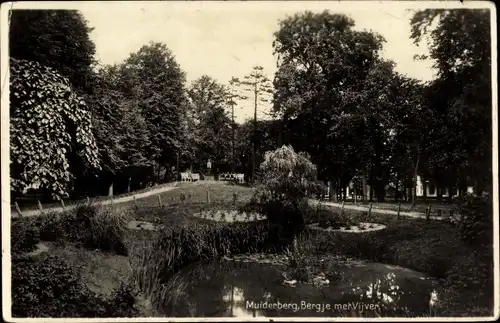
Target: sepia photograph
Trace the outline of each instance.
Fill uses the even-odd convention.
[[[2,309],[5,322],[93,321],[293,321],[364,320],[493,321],[499,316],[498,207],[497,17],[495,3],[485,1],[75,1],[5,2],[1,4],[1,81]]]

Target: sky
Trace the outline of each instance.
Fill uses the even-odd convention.
[[[272,52],[273,33],[278,30],[279,21],[294,13],[306,10],[321,12],[326,9],[333,13],[341,13],[350,16],[355,22],[355,30],[371,30],[380,34],[386,39],[382,53],[383,57],[395,61],[397,71],[412,77],[425,81],[434,78],[434,72],[429,61],[414,61],[413,55],[426,53],[426,46],[415,46],[410,38],[410,20],[412,13],[406,5],[374,6],[375,2],[345,5],[337,2],[297,2],[287,4],[268,2],[214,4],[207,2],[179,2],[144,3],[115,6],[110,11],[102,6],[87,6],[79,8],[92,28],[91,38],[95,42],[97,59],[103,64],[119,63],[151,41],[164,43],[170,48],[181,67],[186,73],[188,84],[203,75],[208,75],[225,85],[233,76],[241,78],[250,73],[253,66],[258,65],[263,66],[265,72],[271,80],[276,70],[276,60]],[[252,101],[248,100],[239,105],[235,112],[237,121],[241,122],[254,115]],[[267,107],[260,107],[258,117],[263,118]]]

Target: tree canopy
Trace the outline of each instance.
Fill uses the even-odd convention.
[[[228,105],[231,98],[228,88],[205,75],[194,81],[188,91],[188,93],[191,103],[192,132],[193,138],[191,145],[195,151],[192,162],[199,169],[203,169],[208,159],[210,159],[214,168],[224,168],[228,170],[231,160],[231,140],[232,136],[231,125],[231,120],[228,115]]]
[[[430,53],[429,57],[419,57],[423,59],[431,59],[439,77],[428,85],[426,97],[428,104],[435,112],[436,130],[432,139],[432,154],[429,164],[433,176],[446,184],[464,186],[473,177],[480,190],[491,186],[491,150],[492,138],[491,131],[492,125],[491,113],[492,109],[491,84],[491,47],[490,14],[488,9],[428,9],[416,12],[411,21],[412,37],[416,44],[421,44],[426,38]]]
[[[9,47],[10,57],[22,60],[37,62],[44,66],[50,67],[68,79],[75,90],[91,91],[92,67],[94,63],[95,46],[89,35],[92,30],[81,13],[76,10],[32,10],[14,9],[12,13],[9,31],[10,43]]]

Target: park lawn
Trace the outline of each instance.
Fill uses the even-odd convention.
[[[240,204],[250,200],[253,194],[253,189],[247,186],[237,185],[233,185],[227,182],[213,181],[199,181],[195,182],[186,182],[178,183],[177,188],[169,191],[164,192],[159,194],[162,204],[167,205],[173,205],[182,204],[186,205],[190,203],[197,204],[207,204],[207,189],[209,192],[210,202],[216,204],[225,204],[232,203],[233,198],[233,194],[237,194],[237,200]],[[137,200],[138,208],[154,206],[159,206],[158,196],[156,195]],[[134,202],[128,202],[124,205],[129,205]],[[182,196],[184,197],[184,201],[182,201]]]

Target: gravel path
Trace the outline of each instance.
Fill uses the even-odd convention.
[[[168,186],[155,189],[138,194],[120,197],[115,198],[112,200],[95,201],[93,204],[98,205],[102,205],[119,204],[132,201],[135,199],[133,198],[139,199],[162,193],[176,189],[177,181],[172,186]],[[22,216],[25,217],[36,216],[40,215],[40,210],[27,210],[22,212]],[[45,213],[57,212],[61,212],[63,210],[62,207],[55,207],[53,208],[44,208]],[[19,216],[16,211],[11,211],[11,217],[17,217]],[[71,209],[76,207],[76,205],[68,205],[65,210]]]
[[[309,202],[311,205],[315,206],[319,203],[325,206],[333,207],[337,208],[341,208],[343,204],[327,201],[319,201],[314,199],[310,199]],[[425,219],[426,215],[420,212],[408,211],[401,211],[400,216]],[[371,212],[374,213],[392,215],[397,216],[398,212],[393,210],[382,209],[376,208],[372,208]],[[344,209],[347,209],[361,211],[369,211],[369,206],[352,205],[348,205],[344,204]],[[455,214],[453,219],[448,216],[443,216],[439,217],[430,215],[432,220],[448,221],[453,220],[457,221],[459,218],[459,214]]]

